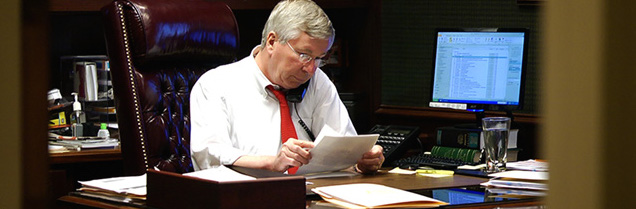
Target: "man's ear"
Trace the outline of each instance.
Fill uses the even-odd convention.
[[[278,39],[276,32],[270,31],[267,36],[265,50],[269,52],[270,54],[272,53],[274,48],[274,44]]]

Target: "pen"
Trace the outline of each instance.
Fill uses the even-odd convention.
[[[449,175],[453,175],[454,173],[454,171],[448,170],[437,170],[423,169],[419,169],[415,171],[420,174],[438,174]]]

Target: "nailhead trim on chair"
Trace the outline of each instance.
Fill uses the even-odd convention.
[[[135,84],[130,53],[130,47],[129,45],[127,31],[125,26],[125,22],[122,4],[117,4],[118,11],[122,25],[123,37],[126,54],[126,61],[128,68],[129,75],[133,93],[133,98],[137,123],[137,128],[139,132],[139,136],[141,144],[142,151],[144,159],[144,163],[146,170],[149,168],[148,162],[145,145],[145,141],[142,129],[141,119],[139,107],[139,103],[136,90],[136,86]]]

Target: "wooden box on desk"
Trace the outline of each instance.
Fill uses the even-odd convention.
[[[301,176],[275,177],[244,181],[220,182],[192,177],[174,173],[152,170],[148,170],[147,177],[147,206],[154,208],[187,208],[191,209],[198,208],[237,209],[252,208],[278,208],[282,209],[289,208],[306,208],[305,196],[306,194],[305,185],[305,178]]]

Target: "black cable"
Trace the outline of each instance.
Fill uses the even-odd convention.
[[[424,146],[421,141],[419,137],[416,137],[415,139],[418,144],[419,144],[420,150],[420,154],[423,154],[425,152],[424,147]]]
[[[297,103],[294,103],[294,107],[295,111],[296,112],[299,119],[298,123],[299,123],[309,136],[312,142],[315,141],[315,137],[313,133],[304,122],[300,116],[299,113],[297,109]]]

